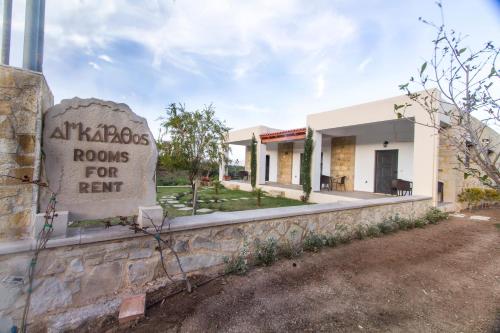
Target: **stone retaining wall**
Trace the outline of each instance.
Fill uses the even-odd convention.
[[[160,265],[159,254],[155,249],[156,241],[150,236],[135,235],[125,227],[113,227],[107,230],[74,230],[74,236],[49,242],[50,248],[42,252],[39,258],[31,303],[30,320],[34,324],[31,331],[43,330],[46,325],[51,333],[75,327],[89,319],[116,313],[122,297],[141,292],[152,291],[168,284]],[[378,223],[391,216],[398,214],[403,217],[418,217],[424,214],[431,205],[431,199],[419,197],[399,197],[359,201],[354,203],[313,205],[227,213],[217,213],[201,216],[176,218],[172,221],[171,230],[175,249],[179,253],[183,267],[190,274],[208,275],[223,271],[223,258],[239,255],[244,243],[248,244],[252,254],[255,239],[265,240],[275,237],[281,244],[287,240],[301,242],[307,233],[334,234],[340,230],[346,231],[338,225],[347,226],[347,232],[352,232],[360,224],[366,225]],[[26,286],[6,282],[6,278],[15,276],[26,277],[26,269],[31,259],[31,252],[22,250],[27,244],[15,246],[11,244],[9,248],[0,248],[4,254],[0,256],[1,275],[0,292],[0,332],[14,324],[19,325],[26,298]],[[165,250],[164,255],[167,269],[177,280],[181,277],[171,251]]]

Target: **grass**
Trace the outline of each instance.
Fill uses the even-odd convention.
[[[303,205],[302,201],[285,198],[278,198],[267,196],[263,196],[259,208],[257,205],[257,199],[252,193],[240,190],[232,190],[224,188],[220,188],[217,195],[213,187],[202,187],[198,193],[198,200],[205,201],[198,204],[198,209],[203,208],[208,208],[217,211],[240,211],[261,208],[267,208]],[[159,187],[157,191],[157,198],[159,199],[164,196],[172,195],[178,198],[179,203],[185,204],[193,198],[189,187]],[[186,211],[180,211],[166,203],[161,205],[167,210],[169,217],[185,216],[193,214],[190,210]],[[249,198],[248,200],[230,200],[233,199],[240,199],[244,197]],[[216,200],[219,202],[206,202],[210,200]],[[221,201],[221,199],[226,199],[229,201]]]

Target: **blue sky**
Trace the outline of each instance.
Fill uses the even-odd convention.
[[[304,126],[307,114],[384,98],[400,94],[397,86],[408,79],[431,53],[433,30],[417,21],[419,16],[437,20],[438,12],[433,0],[304,0],[208,1],[174,0],[156,1],[92,0],[47,0],[44,72],[57,102],[64,98],[79,97],[93,97],[127,103],[136,113],[147,118],[154,133],[158,130],[158,119],[170,102],[182,102],[192,109],[211,103],[215,105],[219,119],[225,119],[230,128],[238,128],[262,124],[284,129]],[[500,42],[500,8],[498,0],[444,0],[447,25],[469,35],[468,44],[475,47],[489,40]],[[16,0],[14,6],[11,64],[20,67],[22,60],[22,35],[24,28],[24,1]]]

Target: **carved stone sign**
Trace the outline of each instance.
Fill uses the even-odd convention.
[[[137,214],[139,206],[152,206],[156,204],[155,173],[157,158],[157,150],[155,142],[145,119],[138,116],[126,105],[95,99],[85,99],[73,98],[62,102],[47,110],[44,116],[43,146],[45,177],[51,190],[57,194],[57,210],[69,211],[71,220],[93,219]],[[44,193],[41,202],[42,210],[48,201],[48,193]]]

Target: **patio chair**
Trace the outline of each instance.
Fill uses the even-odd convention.
[[[238,174],[240,179],[243,180],[248,180],[249,173],[247,172],[249,171],[242,170],[244,171],[239,171],[239,173]]]
[[[332,190],[332,186],[331,181],[332,183],[332,179],[330,176],[322,175],[321,174],[320,181],[320,189],[323,189],[326,184],[326,188],[330,191]]]
[[[391,183],[391,194],[399,196],[412,195],[412,191],[413,183],[410,181],[408,181],[400,179],[393,179]]]
[[[339,188],[344,191],[346,191],[346,176],[343,176],[335,178],[332,182],[335,187],[336,190],[340,189]]]

